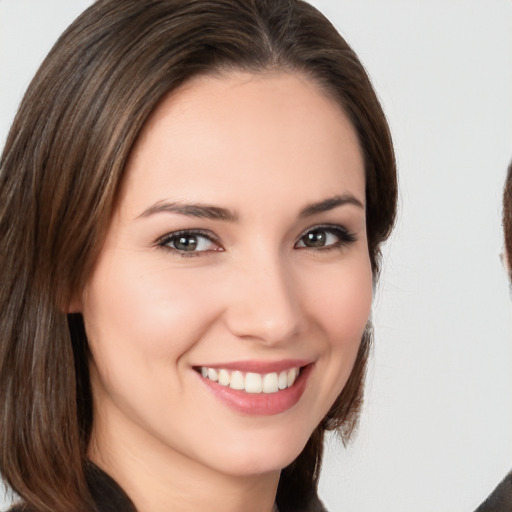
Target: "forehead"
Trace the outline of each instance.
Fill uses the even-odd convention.
[[[127,165],[122,195],[143,201],[166,199],[169,193],[179,193],[193,200],[233,202],[236,196],[272,198],[273,191],[280,191],[275,200],[284,200],[299,192],[302,196],[308,189],[322,199],[344,191],[337,189],[349,186],[364,190],[364,165],[356,133],[340,106],[313,81],[299,74],[280,72],[258,74],[231,72],[220,76],[206,76],[193,79],[163,99],[146,122],[132,151]]]

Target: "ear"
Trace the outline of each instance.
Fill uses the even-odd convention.
[[[501,263],[503,267],[509,276],[512,276],[512,270],[510,265],[510,261],[506,247],[504,247],[500,253],[499,255]]]

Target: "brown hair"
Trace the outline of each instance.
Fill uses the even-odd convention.
[[[101,249],[128,155],[145,121],[160,100],[185,81],[197,75],[232,69],[255,71],[276,69],[300,72],[312,78],[341,105],[356,130],[364,154],[366,178],[367,228],[370,258],[375,279],[379,271],[380,245],[388,236],[394,223],[397,191],[395,160],[387,122],[361,62],[327,19],[313,7],[300,0],[99,0],[83,13],[60,37],[30,84],[11,129],[0,164],[0,472],[32,511],[89,511],[95,507],[86,480],[88,464],[86,456],[93,417],[89,380],[87,340],[80,315],[66,315],[63,311],[74,293],[83,287]],[[277,499],[282,512],[295,509],[315,492],[320,468],[324,430],[337,428],[346,442],[357,423],[372,332],[367,328],[349,382],[296,461],[282,471]]]
[[[503,194],[503,223],[504,231],[505,249],[507,257],[508,269],[509,275],[512,275],[512,266],[511,262],[512,252],[512,161],[509,165]]]

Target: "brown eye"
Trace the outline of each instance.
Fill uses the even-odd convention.
[[[179,232],[171,233],[162,238],[158,243],[158,245],[167,249],[183,254],[189,254],[205,252],[218,251],[223,250],[211,235],[202,232],[186,231],[181,231]]]
[[[181,251],[194,251],[197,249],[199,241],[197,236],[193,235],[186,236],[180,236],[176,238],[176,239],[172,241],[174,248]]]
[[[308,233],[302,238],[305,247],[322,247],[326,245],[327,235],[325,231],[319,230],[315,230]]]
[[[326,249],[344,246],[356,240],[356,236],[341,226],[320,226],[311,229],[301,236],[295,246],[297,248]]]

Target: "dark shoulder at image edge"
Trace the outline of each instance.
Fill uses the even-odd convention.
[[[510,472],[483,503],[474,512],[512,512],[512,472]]]

